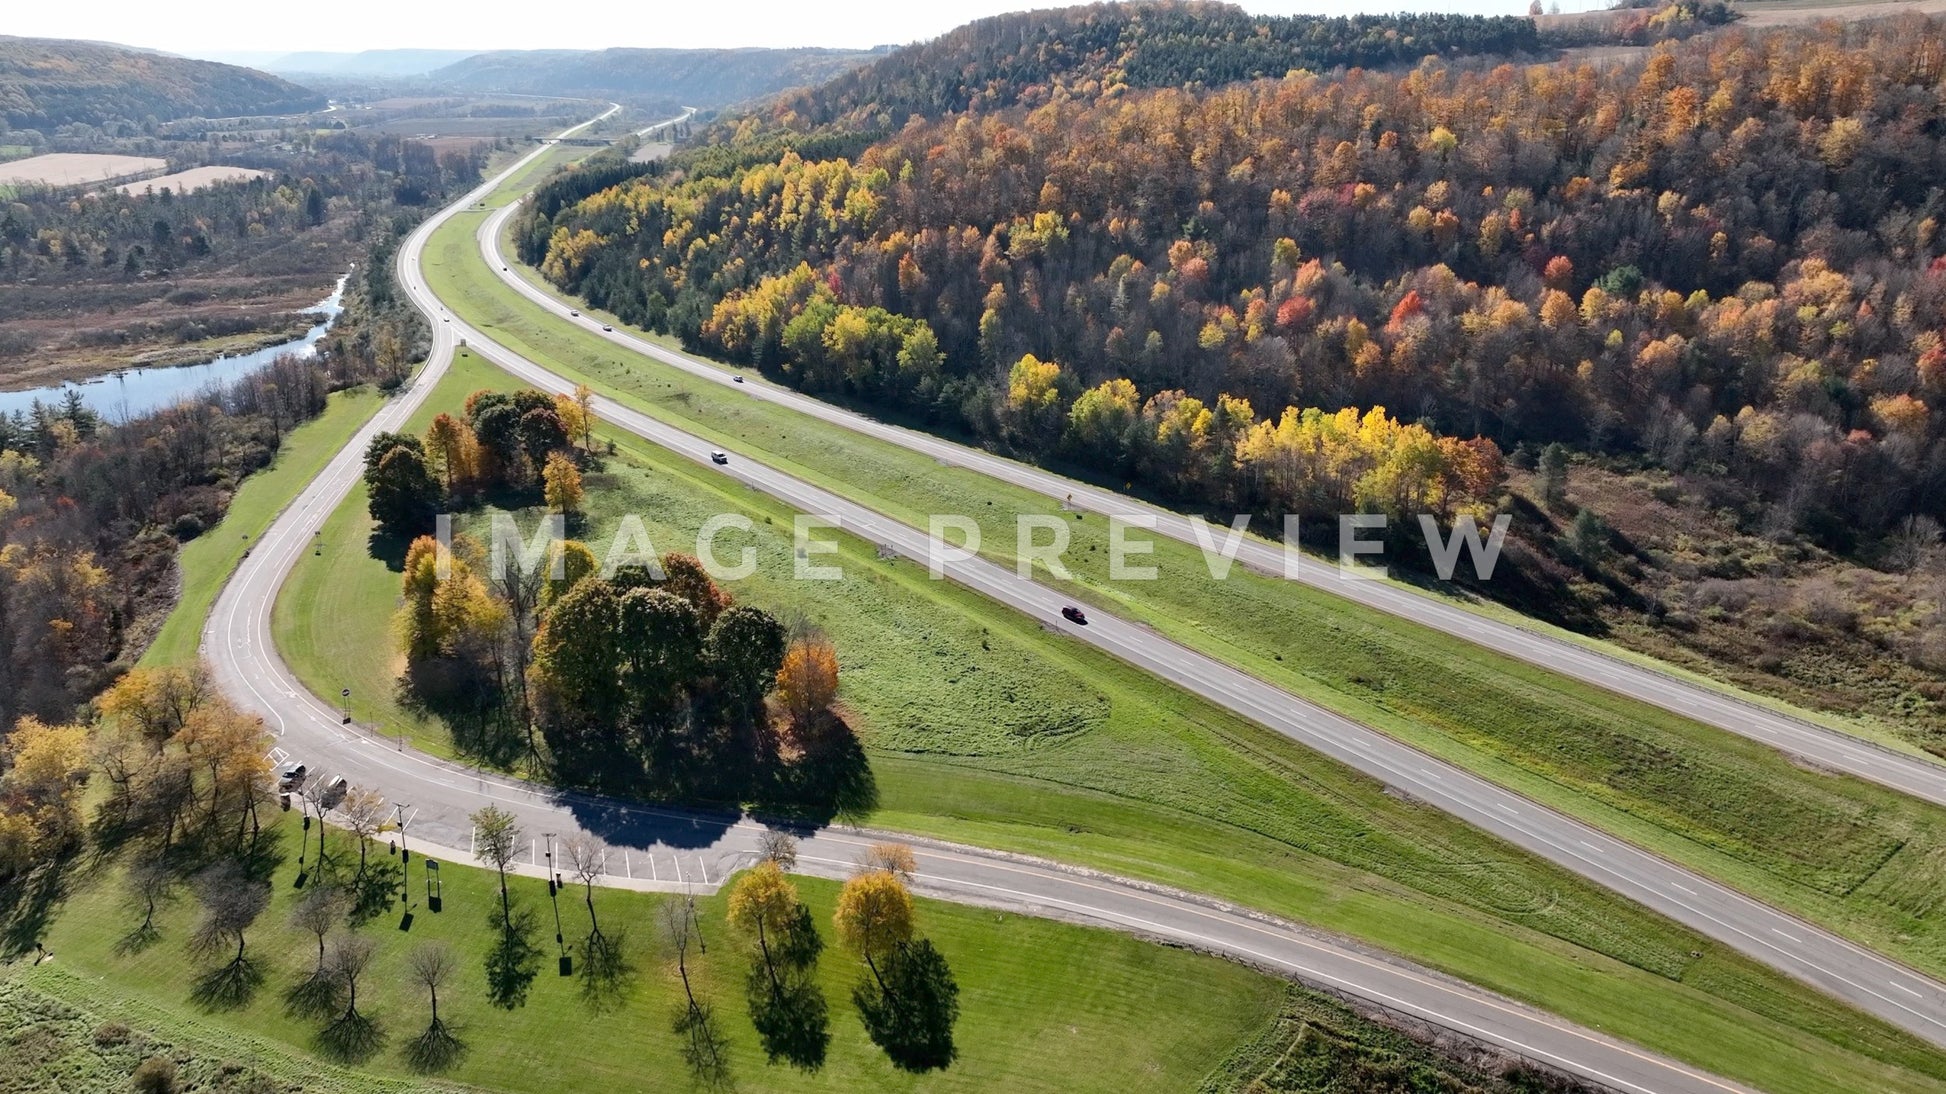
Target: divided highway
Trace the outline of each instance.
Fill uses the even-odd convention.
[[[639,806],[558,791],[477,771],[420,753],[342,721],[338,708],[307,691],[277,655],[269,622],[276,593],[327,517],[359,481],[364,447],[376,432],[401,429],[449,367],[459,338],[479,339],[478,333],[444,319],[418,271],[426,240],[437,226],[532,160],[530,155],[428,221],[400,248],[399,280],[433,320],[433,348],[424,369],[367,424],[265,531],[225,586],[204,629],[202,651],[223,691],[262,717],[277,739],[277,757],[303,760],[319,780],[342,775],[354,784],[376,788],[402,807],[408,848],[461,862],[471,857],[470,813],[491,802],[511,811],[531,839],[524,873],[545,872],[544,838],[585,830],[607,846],[608,881],[616,886],[676,890],[712,887],[749,860],[765,827],[745,818]],[[1087,921],[1233,957],[1473,1038],[1620,1091],[1716,1094],[1745,1088],[1402,961],[1254,913],[1182,893],[1025,858],[846,829],[800,832],[799,869],[822,876],[845,877],[869,842],[894,837],[916,845],[919,890],[948,900]]]
[[[1334,565],[1253,535],[1242,538],[1236,558],[1265,573],[1284,574],[1360,605],[1394,615],[1553,672],[1769,745],[1824,767],[1869,780],[1946,807],[1946,766],[1798,719],[1695,682],[1519,625],[1486,616],[1422,591],[1382,581],[1345,579]],[[745,382],[737,390],[849,430],[923,454],[944,464],[975,471],[1090,513],[1155,521],[1155,532],[1193,546],[1224,541],[1228,528],[1213,529],[1195,518],[926,433],[890,425],[783,387]],[[566,321],[576,322],[609,341],[697,377],[725,385],[734,383],[729,371],[620,330],[602,331],[599,323],[571,316],[572,306],[521,277],[502,254],[503,225],[518,209],[517,203],[498,210],[481,228],[477,238],[490,271],[525,297]]]
[[[959,557],[937,546],[928,533],[747,457],[734,455],[725,466],[712,463],[716,444],[599,395],[593,407],[599,419],[783,501],[801,513],[831,518],[840,529],[925,566],[937,556],[945,577],[1106,652],[1676,920],[1703,934],[1940,1045],[1946,1045],[1946,985],[1741,893],[1298,697],[1139,625],[1098,610],[1080,627],[1061,618],[1064,595],[986,559]],[[500,346],[486,333],[453,317],[445,324],[467,339],[469,348],[534,388],[553,393],[572,392],[574,383]],[[417,270],[401,280],[422,307],[439,308]]]
[[[406,808],[408,842],[423,852],[459,857],[471,843],[466,815],[491,800],[513,810],[531,836],[586,829],[611,847],[610,873],[618,884],[645,886],[713,885],[748,858],[761,827],[739,818],[627,806],[486,775],[404,749],[341,724],[337,709],[309,694],[277,656],[269,617],[277,590],[328,515],[358,481],[363,448],[374,432],[401,428],[449,366],[457,339],[534,386],[560,392],[570,385],[442,312],[420,275],[420,258],[431,231],[530,160],[529,156],[426,223],[400,248],[400,283],[434,322],[429,362],[274,522],[223,589],[205,630],[203,651],[225,691],[265,718],[286,754],[307,761],[320,778],[336,774],[379,789]],[[1946,1044],[1946,989],[1909,970],[1514,795],[1119,619],[1103,616],[1086,629],[1057,624],[1060,595],[981,559],[947,563],[947,576],[1272,728],[1646,904],[1937,1044]],[[991,852],[921,844],[919,881],[926,891],[955,900],[1086,919],[1233,955],[1505,1047],[1617,1089],[1644,1091],[1735,1090],[1723,1081],[1391,958],[1195,897]],[[721,470],[808,513],[831,514],[848,531],[920,561],[929,557],[929,538],[920,531],[740,457]],[[709,443],[603,399],[595,409],[607,421],[702,464],[709,464]],[[827,830],[806,835],[802,859],[809,871],[841,877],[869,835]],[[537,838],[530,867],[541,866]]]
[[[1086,627],[1060,620],[1063,595],[983,558],[962,559],[940,550],[924,531],[746,457],[738,456],[716,470],[785,502],[801,513],[832,517],[841,529],[923,564],[942,557],[945,576],[1413,796],[1933,1042],[1946,1046],[1946,985],[1849,941],[1325,709],[1128,621],[1100,611]],[[715,444],[602,396],[594,405],[601,419],[708,467]],[[485,357],[539,390],[569,392],[572,382],[496,344],[488,335],[452,317],[449,322]],[[727,373],[621,332],[602,332],[632,348],[728,384]],[[937,441],[939,458],[970,464],[982,458],[1031,482],[1041,472],[970,449]],[[752,397],[786,400],[877,429],[887,427],[777,388],[745,384]],[[491,265],[499,267],[497,242],[511,205],[486,218],[477,234]],[[430,310],[439,306],[416,269],[402,279],[409,294]],[[1283,563],[1283,549],[1266,545],[1275,567]],[[1127,513],[1132,506],[1117,501],[1113,512]],[[562,321],[601,325],[562,314]],[[925,435],[899,430],[915,443]],[[546,295],[523,283],[529,295]]]

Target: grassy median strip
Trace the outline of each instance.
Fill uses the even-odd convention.
[[[271,465],[246,478],[235,493],[222,521],[182,547],[176,556],[182,583],[177,603],[140,662],[148,666],[190,664],[196,659],[201,633],[215,599],[247,549],[383,403],[383,396],[367,385],[331,394],[324,414],[291,430]]]
[[[1807,769],[1763,745],[1560,676],[1309,587],[1235,566],[1227,580],[1215,580],[1196,547],[1154,536],[1154,554],[1132,560],[1158,567],[1158,581],[1110,581],[1108,522],[1093,515],[1071,521],[1070,582],[1041,578],[1311,700],[1932,973],[1946,977],[1946,932],[1930,913],[1946,868],[1946,811],[1860,780]],[[1053,511],[1049,499],[764,402],[628,352],[539,310],[487,271],[472,239],[484,212],[447,226],[427,249],[429,283],[456,311],[514,350],[564,375],[581,377],[598,391],[923,528],[933,513],[962,513],[981,523],[984,554],[1005,565],[1014,563],[1016,516]]]
[[[692,550],[701,522],[720,511],[749,516],[754,533],[725,532],[717,548],[729,560],[747,545],[758,553],[757,575],[729,586],[739,599],[818,624],[832,636],[843,660],[844,698],[869,749],[880,803],[871,823],[988,846],[1034,853],[1207,892],[1362,939],[1596,1027],[1772,1089],[1844,1089],[1856,1067],[1876,1069],[1879,1083],[1922,1086],[1946,1078],[1946,1060],[1918,1043],[1655,915],[1102,654],[905,562],[878,559],[875,545],[840,535],[843,581],[792,580],[791,509],[627,435],[602,431],[619,446],[603,471],[587,475],[587,537],[601,552],[623,514],[637,513],[657,550]],[[302,557],[273,614],[279,650],[318,695],[353,687],[355,714],[385,737],[402,730],[429,751],[463,755],[440,727],[399,710],[392,693],[399,664],[388,626],[398,595],[396,547],[374,554],[362,493],[355,493],[326,523],[320,554]],[[508,376],[465,357],[432,395],[415,429],[480,387],[514,387]],[[485,512],[462,518],[459,529],[480,531]],[[518,514],[525,532],[540,514]]]
[[[1270,1023],[1284,1002],[1281,982],[1240,965],[1106,931],[920,899],[918,927],[949,959],[961,989],[956,1063],[923,1079],[896,1071],[864,1035],[848,995],[864,966],[830,943],[817,975],[829,1005],[830,1049],[824,1068],[814,1073],[766,1063],[743,1002],[746,956],[725,923],[725,895],[697,899],[705,953],[689,952],[690,971],[729,1038],[732,1075],[743,1089],[790,1091],[880,1089],[1101,1091],[1193,1089],[1217,1064]],[[543,967],[523,1008],[498,1010],[485,997],[483,962],[496,937],[496,875],[461,863],[442,862],[443,909],[433,914],[425,900],[421,855],[414,857],[412,928],[401,931],[399,911],[386,912],[358,931],[378,945],[370,973],[359,987],[359,1010],[379,1022],[386,1044],[358,1070],[384,1078],[411,1078],[398,1050],[427,1024],[425,994],[408,973],[409,952],[425,942],[444,942],[457,958],[453,981],[441,994],[441,1011],[471,1048],[443,1079],[507,1091],[685,1089],[689,1081],[669,1019],[683,993],[659,941],[659,895],[599,888],[593,897],[605,933],[625,937],[637,971],[632,992],[619,1008],[594,1014],[580,997],[578,980],[557,977],[548,887],[541,879],[511,878],[514,900],[540,914]],[[176,900],[158,916],[162,939],[137,954],[120,954],[115,946],[143,917],[122,891],[119,866],[102,870],[75,888],[46,940],[55,962],[12,974],[25,986],[131,1027],[180,1027],[211,1037],[239,1031],[251,1047],[313,1056],[319,1023],[287,1016],[281,997],[316,961],[316,939],[291,923],[296,865],[289,860],[275,873],[272,903],[247,934],[248,951],[267,974],[253,1005],[210,1015],[189,1003],[189,987],[200,970],[183,951],[197,915],[194,899]],[[796,882],[828,944],[837,883],[801,877]],[[571,953],[588,931],[581,889],[572,885],[558,907]],[[352,836],[333,831],[334,858],[355,861]],[[285,823],[282,852],[296,858],[296,824]],[[397,870],[381,843],[374,851],[382,869]]]

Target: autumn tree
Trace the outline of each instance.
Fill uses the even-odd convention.
[[[900,1069],[919,1072],[947,1067],[956,1055],[951,1033],[958,1017],[958,988],[945,961],[928,939],[914,940],[913,902],[898,869],[909,875],[910,852],[896,845],[879,845],[885,849],[848,880],[841,891],[834,919],[841,944],[864,959],[870,975],[854,987],[853,1000],[870,1037]]]
[[[582,476],[574,461],[564,453],[558,451],[548,455],[543,472],[544,499],[549,508],[570,518],[577,514],[583,498]]]
[[[592,430],[595,420],[593,409],[593,394],[586,384],[579,384],[572,394],[558,394],[553,397],[555,412],[570,440],[578,440],[584,451],[591,448]]]
[[[97,700],[97,706],[104,720],[124,728],[132,729],[153,746],[160,747],[183,729],[189,717],[211,695],[209,678],[201,665],[188,668],[175,667],[135,668],[126,673]]]
[[[819,634],[796,639],[787,649],[776,679],[776,692],[780,703],[800,733],[807,731],[827,712],[836,698],[839,680],[839,667],[835,649],[827,638]]]
[[[677,552],[670,552],[663,555],[659,561],[664,575],[660,582],[666,591],[689,602],[700,616],[703,628],[706,632],[715,625],[722,613],[732,605],[733,601],[729,593],[719,587],[699,560],[693,556]]]
[[[743,874],[730,891],[729,916],[732,926],[756,944],[757,950],[746,980],[752,1021],[772,1062],[783,1060],[810,1071],[822,1065],[829,1040],[827,1005],[813,977],[816,959],[821,948],[810,911],[777,863],[765,860]]]
[[[0,746],[0,878],[26,869],[32,864],[65,853],[75,845],[81,834],[80,795],[90,768],[88,733],[82,726],[50,726],[31,716],[22,719]]]
[[[445,491],[450,498],[477,480],[482,471],[480,445],[469,424],[464,420],[442,412],[431,422],[424,439],[424,447],[431,466],[443,480]]]

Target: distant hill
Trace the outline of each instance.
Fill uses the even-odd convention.
[[[618,48],[592,52],[565,50],[497,51],[476,55],[431,73],[430,79],[458,90],[560,95],[612,95],[654,98],[704,108],[748,101],[789,89],[819,84],[853,68],[881,53],[817,48],[785,49],[640,49]]]
[[[164,120],[193,116],[214,117],[286,113],[323,107],[323,97],[304,87],[252,69],[91,42],[0,36],[0,121],[14,129],[51,129],[71,123],[98,125],[115,118],[138,122],[148,117]]]
[[[442,49],[374,49],[354,53],[315,51],[289,53],[264,62],[257,66],[271,72],[298,76],[314,74],[356,77],[409,77],[422,76],[475,55],[478,51]]]
[[[1431,13],[1337,17],[1256,15],[1228,3],[1158,0],[1152,3],[1111,3],[1015,13],[977,20],[930,41],[900,49],[798,96],[789,104],[803,120],[819,124],[838,122],[861,128],[896,126],[915,114],[928,118],[1043,101],[1062,90],[1097,94],[1112,88],[1209,87],[1253,79],[1280,78],[1296,68],[1322,72],[1341,67],[1385,68],[1415,64],[1427,56],[1539,54],[1542,50],[1531,19]]]

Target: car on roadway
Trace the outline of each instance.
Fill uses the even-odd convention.
[[[739,374],[733,377],[734,382],[740,384],[745,383],[745,377]]]
[[[711,450],[710,458],[714,464],[725,465],[729,462],[729,457],[724,451],[718,450]]]
[[[579,317],[580,313],[576,310],[571,309],[570,313],[571,317]]]
[[[508,267],[504,265],[503,264],[502,269],[503,273],[508,271]]]
[[[614,328],[610,325],[604,324],[601,329],[605,332],[612,332]]]
[[[1074,624],[1084,626],[1088,624],[1088,619],[1082,610],[1072,605],[1061,608],[1061,615]]]
[[[300,788],[304,782],[308,774],[307,766],[303,763],[286,763],[280,767],[278,774],[278,786],[281,791],[290,791]]]

